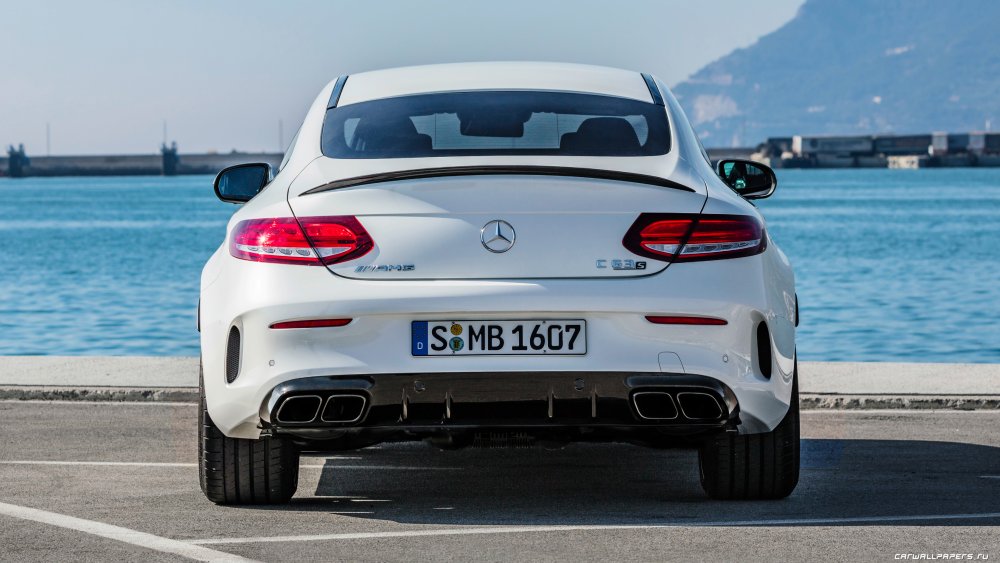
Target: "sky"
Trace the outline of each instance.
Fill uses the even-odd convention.
[[[181,152],[282,151],[321,87],[340,74],[405,65],[484,60],[543,60],[606,65],[651,72],[672,86],[733,49],[746,47],[790,20],[804,0],[453,0],[285,1],[239,0],[87,0],[0,0],[0,147],[23,142],[29,155],[46,155],[46,124],[51,154],[155,153],[165,137],[178,143]]]

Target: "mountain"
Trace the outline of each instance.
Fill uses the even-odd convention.
[[[792,20],[747,48],[739,49],[706,66],[673,89],[705,143],[717,147],[757,144],[770,136],[834,134],[918,133],[936,131],[982,131],[990,125],[1000,130],[1000,0],[874,0],[870,1],[808,0]],[[719,25],[741,25],[720,15]]]

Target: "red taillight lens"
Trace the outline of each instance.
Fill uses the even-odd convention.
[[[286,217],[284,218],[256,219],[243,221],[237,224],[233,231],[230,244],[230,252],[234,257],[246,260],[264,262],[315,265],[321,265],[295,218]]]
[[[237,224],[231,237],[230,252],[236,258],[253,261],[290,264],[317,265],[328,265],[357,258],[369,252],[373,246],[372,238],[354,216],[334,216],[330,217],[307,217],[298,219],[291,217],[247,220]]]
[[[734,215],[641,214],[622,240],[625,247],[636,254],[656,259],[670,261],[690,261],[740,257],[758,254],[765,249],[766,239],[762,225],[754,217]]]
[[[337,216],[333,217],[301,217],[299,221],[307,237],[312,243],[322,262],[327,265],[355,259],[369,252],[373,247],[373,240],[358,220],[352,216]]]
[[[694,229],[677,258],[683,260],[709,259],[719,257],[729,257],[753,255],[763,250],[764,239],[762,226],[755,218],[748,216],[706,216],[698,218]]]
[[[689,217],[672,217],[651,221],[641,227],[633,237],[626,236],[624,243],[626,247],[636,253],[656,258],[671,257],[675,256],[687,238],[694,223],[693,219]],[[639,221],[643,220],[646,215],[641,215]],[[634,231],[636,225],[632,225]]]

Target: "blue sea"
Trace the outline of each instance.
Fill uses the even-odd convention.
[[[772,198],[761,203],[771,234],[795,265],[801,309],[798,348],[803,360],[942,362],[1000,362],[1000,169],[879,170],[779,170],[780,187]],[[0,355],[198,355],[195,315],[201,266],[223,239],[227,219],[236,208],[216,200],[209,176],[187,177],[39,178],[0,180]]]

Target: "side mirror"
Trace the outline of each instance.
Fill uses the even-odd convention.
[[[214,189],[217,196],[220,200],[230,203],[243,203],[253,198],[269,182],[271,174],[271,168],[269,164],[261,163],[251,163],[233,166],[223,169],[217,176],[214,183]]]
[[[745,199],[761,199],[769,197],[775,191],[777,184],[777,179],[773,170],[769,167],[757,162],[746,160],[720,160],[717,165],[718,174],[725,183]]]

